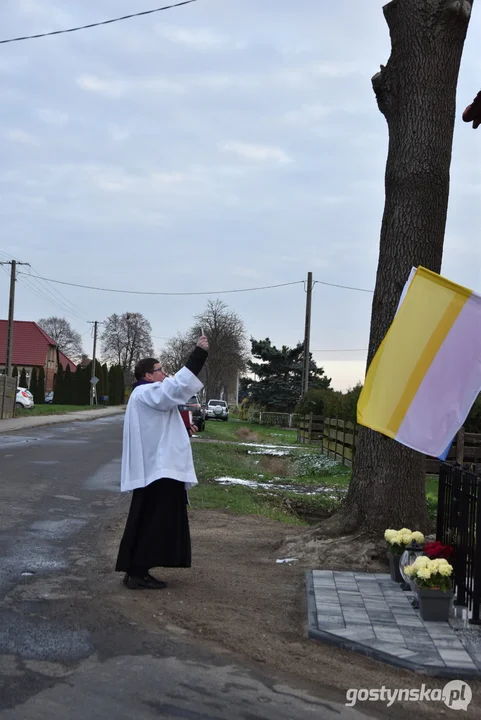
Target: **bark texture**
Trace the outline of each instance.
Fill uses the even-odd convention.
[[[394,0],[384,7],[384,13],[390,32],[392,49],[388,64],[371,79],[379,108],[387,120],[389,132],[389,147],[385,178],[385,206],[381,231],[379,260],[373,301],[368,359],[370,363],[394,317],[402,289],[412,267],[420,265],[440,273],[447,214],[457,81],[462,53],[472,7],[472,0]],[[355,529],[378,533],[389,527],[410,527],[423,530],[427,527],[424,463],[422,456],[375,432],[361,428],[353,477],[342,513],[331,521],[331,528],[350,532]]]

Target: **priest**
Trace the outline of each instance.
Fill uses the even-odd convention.
[[[163,589],[167,583],[150,575],[150,569],[157,567],[191,567],[191,544],[187,508],[188,501],[187,490],[197,484],[189,435],[177,406],[184,404],[203,387],[198,376],[208,356],[208,339],[203,335],[183,368],[172,377],[168,377],[158,360],[151,358],[140,360],[135,367],[135,383],[128,403],[124,422],[121,476],[121,492],[133,491],[131,504],[117,559],[116,570],[125,573],[123,582],[129,589]]]

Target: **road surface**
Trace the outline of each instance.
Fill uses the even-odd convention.
[[[103,540],[112,522],[126,513],[129,498],[118,493],[122,417],[113,417],[87,422],[78,422],[0,435],[0,720],[106,720],[176,718],[191,720],[249,720],[360,719],[369,715],[345,707],[339,694],[246,665],[227,651],[186,639],[179,630],[156,630],[145,623],[133,622],[127,608],[135,599],[112,570],[114,559],[103,552]]]

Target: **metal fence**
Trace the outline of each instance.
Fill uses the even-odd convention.
[[[480,616],[481,594],[481,477],[459,466],[443,464],[440,469],[436,536],[438,540],[453,547],[455,552],[453,585],[456,605],[467,606],[471,614],[470,623],[481,624]]]

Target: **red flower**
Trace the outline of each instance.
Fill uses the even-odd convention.
[[[428,543],[424,546],[424,552],[429,558],[434,559],[444,559],[449,560],[454,558],[455,554],[453,547],[444,544],[439,541],[436,541]]]

